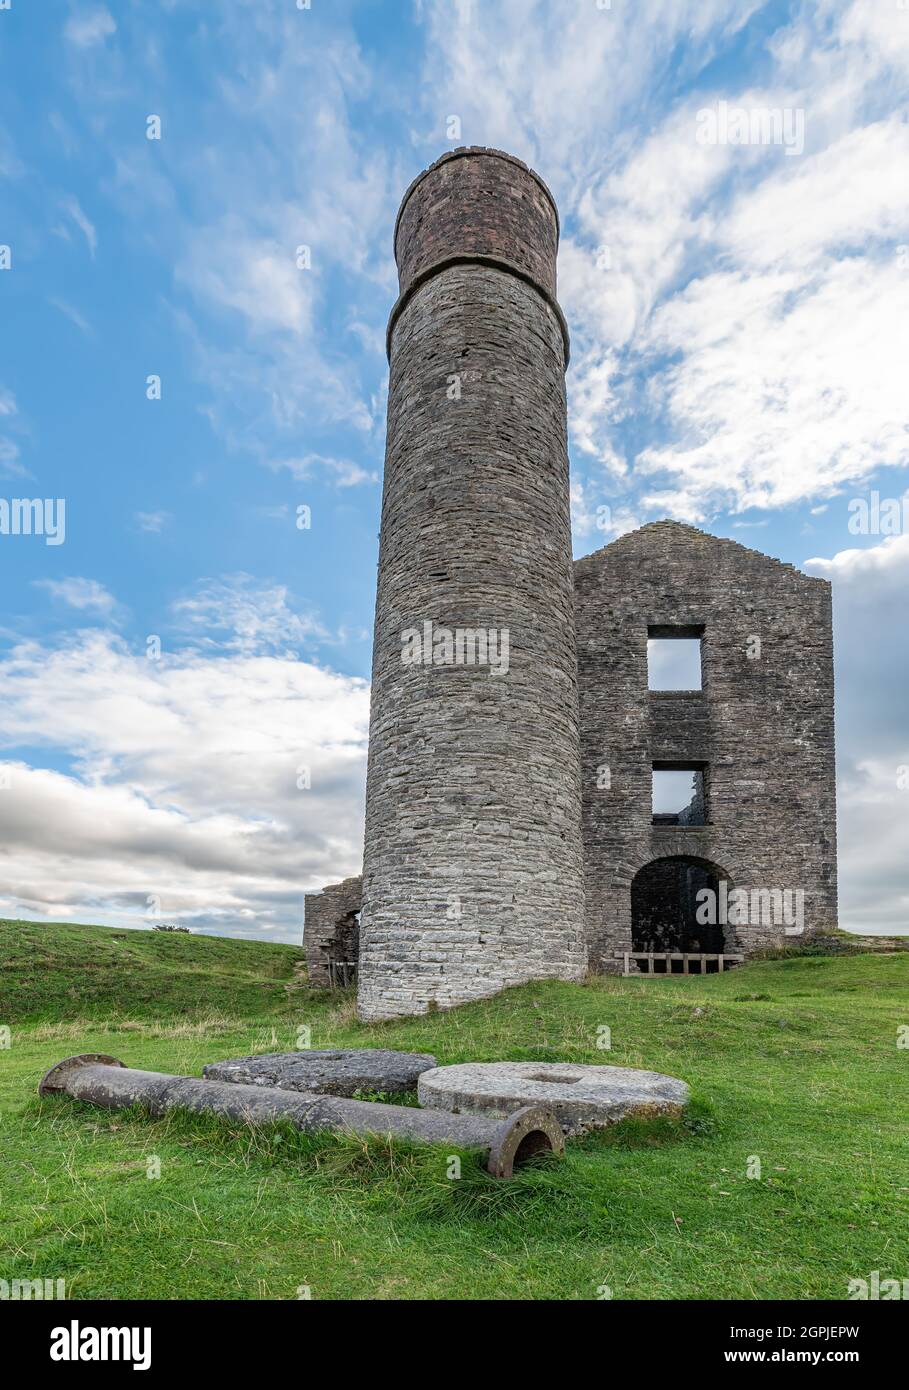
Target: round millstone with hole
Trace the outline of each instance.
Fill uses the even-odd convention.
[[[578,1135],[616,1123],[630,1115],[652,1116],[681,1113],[689,1098],[689,1088],[683,1081],[651,1071],[607,1066],[533,1062],[503,1062],[453,1065],[424,1072],[418,1080],[418,1098],[422,1106],[445,1110],[505,1117],[524,1105],[544,1105],[552,1110],[566,1135]]]

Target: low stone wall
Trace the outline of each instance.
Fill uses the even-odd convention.
[[[362,876],[354,876],[336,884],[327,886],[319,892],[306,894],[304,898],[304,946],[310,984],[318,989],[332,987],[332,965],[357,962],[359,955],[359,915],[362,898]]]

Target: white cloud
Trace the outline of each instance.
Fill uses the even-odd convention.
[[[29,471],[20,461],[20,449],[18,443],[8,435],[0,435],[0,477],[9,478],[19,478],[32,477]],[[9,419],[11,428],[17,427],[13,417],[18,416],[18,409],[15,397],[12,391],[0,384],[0,418],[5,417]]]
[[[96,229],[84,212],[77,199],[73,196],[68,196],[63,200],[62,205],[65,210],[85,237],[92,259],[94,259],[97,248],[98,241]]]
[[[312,273],[296,268],[294,245],[269,239],[254,240],[244,233],[241,223],[231,215],[220,225],[202,229],[195,234],[177,274],[200,298],[222,308],[226,307],[241,312],[252,331],[283,331],[307,336],[312,330],[313,296]]]
[[[80,329],[88,337],[94,336],[94,331],[91,326],[81,313],[65,300],[54,296],[48,296],[48,303],[59,311]]]
[[[88,48],[102,42],[116,32],[117,26],[110,12],[102,5],[91,7],[83,5],[72,14],[65,25],[64,34],[67,40],[79,48]]]
[[[909,568],[909,535],[896,535],[885,538],[879,545],[863,548],[855,548],[837,552],[832,558],[814,557],[805,562],[807,568],[825,578],[849,586],[853,593],[862,592],[862,584],[872,578],[877,580],[875,587],[864,590],[867,602],[874,607],[880,596],[880,586],[884,585],[890,599],[898,597],[902,590],[903,581]]]
[[[656,312],[646,338],[653,351],[680,356],[677,364],[665,369],[657,389],[670,419],[673,442],[642,451],[637,468],[645,475],[669,474],[668,491],[652,493],[652,506],[670,505],[695,521],[718,503],[734,509],[784,506],[804,499],[830,496],[845,481],[862,479],[881,466],[906,464],[909,454],[905,415],[905,380],[896,344],[899,324],[909,316],[909,276],[894,259],[880,263],[856,256],[819,269],[811,282],[785,269],[754,276],[733,272],[703,277]]]
[[[608,349],[592,348],[578,358],[576,349],[572,370],[567,381],[571,443],[587,454],[594,456],[614,478],[621,478],[628,473],[627,462],[615,452],[611,440],[611,428],[622,418],[625,407],[620,385],[616,383],[620,368],[617,354]]]
[[[21,177],[24,172],[25,167],[17,155],[9,132],[5,130],[0,130],[0,178],[15,179]]]
[[[366,483],[377,484],[380,476],[376,470],[368,470],[350,460],[327,457],[317,454],[309,454],[303,457],[269,461],[268,465],[273,471],[288,470],[296,480],[303,480],[319,475],[325,476],[338,487],[344,488]]]
[[[894,5],[824,4],[801,11],[767,41],[771,62],[766,89],[717,91],[698,80],[725,41],[760,6],[618,4],[608,10],[560,4],[508,3],[486,8],[466,1],[459,6],[422,6],[429,46],[426,77],[437,124],[430,137],[436,147],[448,112],[461,116],[463,141],[499,145],[535,164],[555,190],[564,218],[559,267],[560,296],[573,332],[573,360],[568,380],[575,477],[583,483],[589,458],[607,468],[614,500],[699,521],[718,510],[824,499],[842,482],[909,461],[898,344],[909,282],[909,193],[898,172],[909,164],[909,129],[892,71],[905,68],[908,16]],[[746,106],[796,108],[807,115],[807,153],[787,159],[776,146],[704,146],[696,140],[696,111],[722,98]],[[669,63],[688,89],[683,99],[655,93]]]
[[[9,752],[10,786],[0,792],[0,875],[7,912],[113,921],[139,920],[151,895],[159,898],[162,917],[217,930],[299,940],[303,891],[359,870],[368,703],[367,683],[295,660],[272,656],[204,656],[194,651],[164,652],[159,662],[134,655],[109,633],[85,632],[54,648],[23,642],[1,661],[0,745]],[[77,761],[71,773],[26,765],[14,753],[22,745],[63,751]],[[308,767],[310,789],[298,787]]]
[[[869,65],[882,69],[894,68],[909,72],[909,9],[900,1],[869,4],[866,0],[854,0],[843,16],[840,31],[842,42],[865,48]]]
[[[397,186],[384,150],[354,129],[349,108],[370,96],[374,79],[347,24],[340,21],[331,40],[315,48],[297,13],[263,8],[238,14],[229,7],[220,12],[211,41],[245,57],[210,89],[204,89],[199,141],[182,152],[172,168],[169,191],[154,190],[159,208],[167,209],[178,282],[192,292],[201,313],[176,316],[192,342],[197,370],[212,390],[207,413],[213,427],[235,448],[249,450],[264,462],[282,437],[298,440],[301,424],[371,433],[381,421],[371,402],[372,390],[340,343],[341,331],[332,325],[336,301],[342,297],[355,323],[366,313],[383,320],[394,283],[390,236]],[[210,217],[205,226],[183,220],[178,189],[202,184]],[[147,191],[143,167],[129,183],[137,215],[147,216]],[[245,340],[225,348],[221,326],[225,314],[239,315]],[[309,268],[298,268],[298,248],[309,248]],[[216,138],[205,141],[208,120],[217,122]]]
[[[80,577],[68,577],[61,580],[44,579],[32,581],[35,587],[42,588],[54,598],[77,610],[84,611],[94,611],[108,616],[116,606],[116,600],[105,587],[96,580]]]
[[[909,580],[909,536],[901,534],[864,549],[846,549],[829,558],[817,557],[807,561],[804,569],[832,581],[836,656],[839,850],[842,925],[853,930],[909,931],[909,881],[905,870],[909,860],[909,728],[907,724],[905,692],[909,683],[909,648],[902,637]]]
[[[713,227],[711,199],[728,174],[733,156],[742,151],[699,145],[694,137],[694,112],[687,107],[670,115],[652,136],[635,143],[618,169],[606,164],[602,173],[585,187],[577,206],[578,231],[574,239],[563,240],[559,261],[560,295],[573,328],[587,340],[591,338],[619,347],[631,341],[663,294],[678,275],[693,247],[711,235]]]
[[[247,654],[267,652],[290,655],[307,646],[332,639],[314,614],[294,607],[287,587],[283,585],[264,586],[247,574],[241,573],[221,579],[205,580],[194,594],[174,602],[173,612],[180,626],[205,647],[218,647]]]
[[[894,171],[909,165],[909,120],[901,113],[854,130],[812,156],[788,161],[730,207],[729,215],[717,221],[716,234],[719,247],[731,253],[743,268],[815,267],[819,258],[841,256],[860,248],[866,255],[872,247],[881,248],[909,233],[909,193]]]
[[[156,534],[161,532],[171,519],[170,513],[164,510],[150,512],[140,511],[135,514],[135,518],[140,530],[149,533]]]
[[[797,24],[776,46],[805,86],[734,96],[742,105],[796,104],[806,109],[814,142],[800,159],[781,159],[776,148],[697,146],[690,108],[673,111],[624,164],[591,185],[578,204],[579,236],[562,248],[562,293],[582,344],[569,379],[573,439],[583,454],[606,461],[616,426],[634,414],[644,439],[624,487],[643,485],[646,510],[699,522],[720,508],[777,507],[830,496],[844,482],[864,479],[881,467],[909,463],[899,339],[909,303],[909,191],[894,172],[909,164],[909,123],[902,112],[861,119],[857,109],[876,95],[880,74],[875,61],[848,48],[845,29],[815,44],[818,67],[804,67],[805,35]],[[855,129],[830,115],[827,85],[841,91],[846,83]]]
[[[20,449],[16,442],[7,436],[0,436],[0,476],[10,478],[14,477],[18,478],[31,477],[30,473],[20,461]]]
[[[456,4],[425,5],[422,10],[427,32],[427,58],[424,73],[428,127],[419,133],[436,155],[451,113],[461,117],[461,139],[456,143],[489,145],[510,151],[537,166],[566,209],[574,206],[601,169],[614,166],[617,149],[629,147],[628,125],[646,126],[653,104],[652,92],[681,41],[686,45],[686,66],[696,70],[710,60],[720,37],[734,33],[759,6],[756,0],[678,0],[670,7],[658,0],[615,1],[609,10],[571,0],[504,0],[495,6],[464,0]]]
[[[639,527],[642,523],[634,513],[625,507],[614,507],[608,499],[612,494],[604,477],[599,487],[594,477],[585,482],[575,479],[570,485],[571,522],[573,536],[580,544],[582,553],[586,553],[586,542],[594,538],[597,548],[626,533]]]

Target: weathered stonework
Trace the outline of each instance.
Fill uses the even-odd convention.
[[[653,861],[687,859],[735,888],[803,890],[805,933],[836,926],[836,840],[831,596],[829,584],[763,554],[674,521],[661,521],[636,530],[574,564],[581,704],[587,935],[594,969],[617,971],[616,952],[637,950],[632,939],[632,886],[637,874]],[[707,825],[652,825],[651,777],[654,764],[701,765],[705,771]],[[701,692],[648,691],[647,637],[701,631],[702,688]],[[691,950],[750,951],[786,939],[782,924],[763,922],[720,929],[721,945],[692,944]],[[664,873],[664,898],[672,896]]]
[[[523,163],[505,152],[467,147],[446,154],[419,175],[404,194],[396,223],[394,242],[402,295],[447,259],[495,259],[524,275],[554,299],[556,292],[556,266],[554,250],[558,243],[559,227],[556,205],[544,182]]]
[[[499,1062],[452,1065],[425,1071],[418,1079],[418,1095],[421,1106],[460,1113],[506,1116],[522,1105],[545,1105],[555,1116],[565,1135],[579,1135],[606,1127],[632,1115],[651,1116],[681,1113],[689,1100],[689,1088],[683,1081],[651,1071],[610,1066],[536,1062]]]
[[[362,876],[356,876],[304,896],[304,944],[309,982],[313,987],[324,988],[353,981],[352,972],[337,968],[356,964],[359,954],[359,916],[362,900]]]
[[[564,373],[567,341],[553,298],[558,218],[539,180],[517,161],[486,151],[468,151],[439,161],[414,184],[405,202],[395,241],[403,294],[392,315],[387,439],[374,648],[358,1010],[368,1020],[450,1006],[537,977],[581,978],[585,970],[576,654],[574,640]],[[403,664],[402,635],[427,624],[508,635],[508,669],[497,675],[484,664]]]
[[[377,1049],[314,1050],[246,1056],[203,1066],[203,1076],[207,1079],[238,1084],[275,1087],[303,1092],[353,1097],[362,1092],[396,1092],[413,1090],[422,1072],[438,1067],[433,1055]]]

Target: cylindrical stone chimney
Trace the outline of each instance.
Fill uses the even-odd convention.
[[[415,180],[404,197],[394,236],[401,291],[388,325],[390,379],[374,649],[358,999],[362,1019],[389,1018],[462,1003],[536,977],[579,978],[586,968],[583,910],[580,765],[564,377],[568,348],[566,325],[555,298],[558,215],[549,189],[525,164],[501,152],[470,147],[444,155]]]

